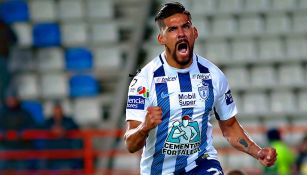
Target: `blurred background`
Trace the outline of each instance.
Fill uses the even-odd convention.
[[[0,115],[0,174],[34,174],[48,173],[69,174],[138,174],[139,164],[139,154],[128,154],[122,140],[122,131],[125,127],[125,108],[127,96],[127,88],[131,79],[130,75],[143,66],[164,49],[156,41],[158,30],[154,22],[154,16],[161,3],[168,2],[160,0],[1,0],[0,5],[0,79],[1,110]],[[241,123],[260,146],[266,146],[273,143],[269,138],[271,129],[277,128],[281,135],[278,140],[290,150],[293,158],[290,170],[307,174],[306,142],[307,120],[307,1],[303,0],[180,0],[192,14],[193,24],[198,28],[199,36],[194,51],[207,58],[221,68],[228,78],[239,113],[238,117]],[[250,174],[260,174],[269,173],[254,159],[233,149],[222,136],[214,117],[212,123],[217,126],[214,132],[214,143],[220,152],[219,157],[225,171],[233,169],[240,169]]]

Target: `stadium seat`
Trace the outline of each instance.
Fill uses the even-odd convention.
[[[270,65],[262,65],[258,66],[253,66],[251,69],[251,85],[254,87],[261,88],[265,88],[272,87],[276,86],[277,82],[277,72],[276,72],[274,67]]]
[[[246,38],[244,39],[234,39],[232,42],[231,48],[233,52],[232,51],[232,56],[231,58],[235,59],[233,60],[238,60],[243,62],[255,60],[257,57],[256,52],[257,54],[256,45],[255,41],[251,38]]]
[[[58,6],[58,11],[59,19],[63,21],[66,21],[79,20],[79,21],[84,19],[85,15],[85,10],[83,5],[83,1],[81,0],[60,0]]]
[[[247,87],[250,83],[250,77],[249,72],[245,66],[239,66],[233,67],[234,66],[230,67],[226,67],[224,70],[224,72],[228,79],[229,83],[233,90],[234,89],[243,89]]]
[[[52,71],[60,71],[64,69],[64,54],[62,49],[61,48],[53,47],[51,48],[42,48],[38,50],[37,51],[36,57],[38,64],[38,68],[41,72]]]
[[[287,55],[289,59],[299,59],[297,60],[303,59],[307,59],[307,39],[303,37],[299,36],[290,37],[290,36],[286,38],[286,41]]]
[[[275,14],[267,15],[266,18],[266,32],[271,33],[275,33],[273,34],[280,33],[285,33],[290,31],[291,27],[291,22],[287,14],[285,13],[277,13],[279,14]]]
[[[39,90],[38,79],[37,75],[36,75],[32,73],[25,73],[21,75],[17,75],[19,76],[15,78],[16,84],[18,85],[17,88],[18,95],[23,99],[33,99],[38,98],[40,94],[39,95]]]
[[[94,96],[98,95],[99,91],[99,88],[97,80],[91,75],[83,75],[79,74],[81,75],[73,75],[69,80],[69,88],[70,96],[73,97],[79,97]]]
[[[270,96],[271,105],[271,111],[276,114],[280,114],[283,115],[295,112],[297,111],[297,105],[296,100],[294,95],[291,91],[285,90],[279,90],[277,91],[273,91]]]
[[[307,22],[306,18],[307,14],[306,12],[294,12],[293,15],[293,30],[296,32],[306,32],[307,30]]]
[[[35,22],[51,22],[56,21],[57,16],[56,9],[56,4],[55,0],[31,0],[29,2],[31,14],[31,20]]]
[[[91,52],[91,51],[86,48],[69,48],[65,51],[65,55],[66,69],[69,70],[73,71],[84,70],[90,70],[92,67],[93,69],[93,56]]]
[[[300,90],[297,96],[298,96],[298,112],[303,113],[307,113],[307,107],[306,109],[307,103],[307,90],[302,90],[301,92]]]
[[[243,107],[243,111],[242,112],[248,116],[249,115],[263,115],[270,111],[269,106],[270,106],[269,101],[266,94],[263,92],[250,92],[245,94],[244,94],[242,98]]]
[[[272,4],[272,8],[275,10],[294,10],[296,8],[296,4],[297,5],[295,0],[271,0]]]
[[[260,16],[256,14],[257,15],[240,15],[238,23],[238,28],[240,36],[241,35],[253,35],[258,34],[262,32],[263,32],[264,25],[263,21]]]
[[[162,45],[158,45],[157,43],[147,43],[144,47],[145,50],[147,54],[146,56],[146,60],[145,62],[147,63],[161,53],[162,53],[163,49],[164,48],[160,46]]]
[[[206,43],[205,52],[206,57],[211,60],[211,59],[216,60],[217,63],[220,62],[222,63],[224,61],[229,61],[230,55],[230,47],[227,41],[223,39],[217,40],[211,40]]]
[[[74,109],[73,107],[74,114],[73,116],[76,121],[77,122],[82,126],[84,127],[90,125],[95,125],[99,124],[102,120],[102,115],[103,111],[102,110],[101,105],[98,98],[84,98],[80,99],[76,99],[74,105]]]
[[[88,0],[84,2],[86,2],[86,4],[87,10],[86,8],[87,13],[87,17],[88,17],[91,19],[111,19],[114,15],[114,9],[113,7],[114,5],[112,0],[102,0],[104,1],[98,0]]]
[[[217,10],[220,12],[236,12],[241,11],[242,3],[243,5],[243,0],[218,0],[217,5]]]
[[[43,124],[45,119],[43,111],[43,107],[41,103],[37,101],[31,100],[26,100],[21,103],[22,108],[28,111],[33,117],[35,122],[40,125]]]
[[[245,0],[245,5],[243,9],[244,9],[249,12],[260,12],[265,11],[270,7],[269,5],[269,1],[267,0]]]
[[[15,47],[17,48],[12,49],[10,56],[9,63],[9,69],[11,72],[28,71],[32,71],[36,69],[37,65],[34,59],[33,59],[34,57],[31,49],[27,48],[19,48]]]
[[[68,82],[67,78],[64,73],[58,72],[54,73],[48,73],[42,74],[41,79],[41,94],[43,98],[48,99],[56,99],[68,97]]]
[[[38,24],[35,24],[33,28],[33,38],[34,46],[38,47],[42,47],[59,46],[61,43],[61,35],[59,25],[55,23],[42,23]]]
[[[17,41],[19,46],[24,47],[31,47],[33,45],[32,36],[32,26],[28,23],[21,22],[17,22],[13,24],[12,27],[16,34],[18,39]]]
[[[89,39],[88,26],[86,23],[82,22],[65,22],[60,26],[62,35],[62,41],[65,46],[70,46],[68,47],[75,46],[81,46],[85,45],[89,43]]]
[[[213,18],[212,25],[212,34],[215,36],[227,36],[231,35],[236,34],[237,30],[236,25],[236,21],[233,16],[228,15],[226,16],[217,16]]]
[[[216,1],[214,0],[192,0],[191,3],[191,10],[192,16],[203,16],[207,14],[213,14],[211,13],[215,12],[216,6]]]
[[[202,17],[197,17],[199,18],[193,18],[193,24],[197,29],[197,30],[201,32],[198,32],[199,36],[198,36],[200,40],[202,40],[209,36],[210,32],[210,26],[208,24],[208,20],[207,22],[206,18]]]
[[[119,32],[117,24],[114,22],[112,22],[108,21],[110,22],[93,23],[91,26],[91,42],[94,44],[113,43],[114,43],[118,42],[119,38]]]
[[[113,69],[118,70],[122,65],[122,52],[120,48],[118,47],[104,47],[102,48],[95,48],[94,50],[94,54],[95,68],[100,69],[111,70]]]
[[[306,79],[304,73],[303,65],[298,62],[299,63],[286,64],[282,64],[279,68],[278,76],[279,84],[283,86],[287,86],[292,87],[300,86],[304,85],[304,81],[306,81]]]
[[[0,12],[1,17],[4,21],[8,23],[21,22],[25,22],[29,20],[29,12],[27,2],[22,0],[4,0],[0,5]]]
[[[284,57],[285,53],[281,39],[277,37],[268,37],[266,38],[261,38],[259,42],[259,46],[260,53],[259,58],[265,60],[272,60],[281,59]]]

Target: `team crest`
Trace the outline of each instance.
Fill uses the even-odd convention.
[[[198,87],[198,91],[201,98],[205,100],[208,98],[209,91],[209,87],[207,83],[204,81],[202,81],[202,86]]]

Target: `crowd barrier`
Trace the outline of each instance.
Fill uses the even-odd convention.
[[[0,174],[15,175],[15,174],[22,175],[44,174],[45,175],[54,174],[69,175],[73,174],[87,175],[100,174],[115,175],[120,174],[133,175],[138,174],[137,170],[129,172],[130,171],[121,171],[113,169],[111,170],[96,170],[94,164],[94,158],[101,157],[106,157],[110,158],[115,156],[127,154],[128,157],[132,155],[126,150],[117,149],[101,150],[96,150],[93,146],[93,138],[105,138],[116,137],[118,138],[123,136],[124,130],[120,129],[104,130],[106,129],[100,129],[98,130],[89,130],[71,131],[67,131],[65,138],[72,139],[81,139],[83,142],[83,148],[78,150],[67,150],[63,149],[55,150],[10,150],[0,151],[0,160],[21,160],[36,159],[40,160],[53,159],[82,158],[84,161],[84,168],[79,170],[43,170],[41,169],[37,170],[1,171]],[[49,131],[43,130],[27,130],[20,133],[15,131],[1,132],[0,135],[0,141],[7,140],[14,140],[21,139],[25,140],[46,139],[56,139],[58,138]],[[289,126],[281,128],[281,132],[300,132],[306,134],[307,132],[307,127],[302,126],[298,127]],[[217,147],[220,154],[236,154],[240,152],[230,147]],[[250,127],[246,129],[248,133],[266,133],[266,127]],[[220,135],[221,133],[218,127],[213,130],[213,135]]]

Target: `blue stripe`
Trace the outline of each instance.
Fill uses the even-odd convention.
[[[192,92],[192,86],[189,72],[185,73],[178,73],[179,82],[180,86],[180,91],[183,92]],[[176,159],[175,171],[177,171],[187,166],[187,160],[188,156],[184,155],[178,155]],[[182,116],[188,115],[188,116],[192,117],[193,113],[193,108],[183,108],[182,111]]]
[[[154,175],[158,175],[162,174],[163,163],[164,161],[165,156],[162,152],[163,145],[167,137],[168,131],[168,126],[170,115],[170,104],[169,97],[164,98],[164,100],[161,96],[161,93],[168,94],[168,90],[167,83],[157,83],[155,84],[156,88],[156,93],[158,105],[162,108],[163,115],[162,118],[162,123],[157,126],[156,140],[155,147],[155,152],[153,156],[153,161],[151,167],[151,174]],[[163,66],[163,64],[161,67],[157,69],[154,73],[154,77],[156,77],[165,76],[165,72]]]
[[[213,90],[212,79],[207,79],[209,80],[204,80],[204,82],[209,88],[209,92],[208,97],[205,102],[205,111],[203,115],[202,124],[202,128],[201,135],[202,137],[201,152],[199,152],[199,156],[203,155],[206,151],[205,149],[207,146],[207,141],[206,143],[207,138],[207,134],[206,136],[208,123],[209,114],[212,109],[214,100],[214,95]],[[200,73],[210,73],[207,67],[206,67],[202,65],[198,62],[198,66]]]

